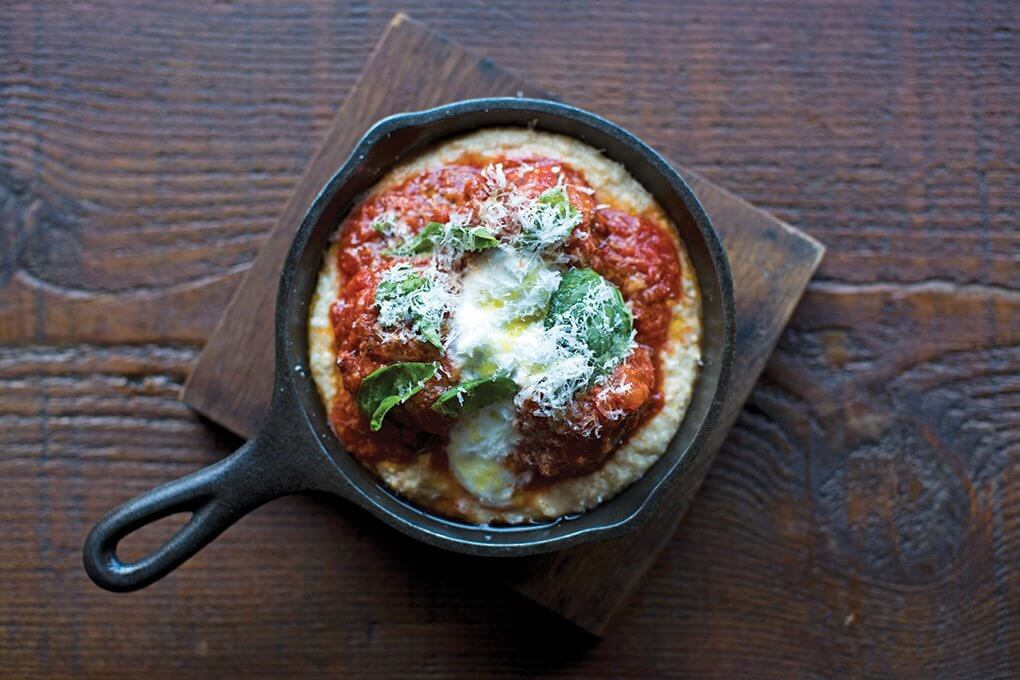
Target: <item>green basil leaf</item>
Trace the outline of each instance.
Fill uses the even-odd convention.
[[[458,416],[475,412],[489,405],[513,396],[519,390],[517,385],[511,378],[501,375],[497,375],[468,381],[446,390],[432,406],[434,410],[449,416]]]
[[[388,235],[394,230],[396,225],[390,220],[383,218],[375,221],[371,226],[377,232],[384,235]]]
[[[557,289],[552,295],[547,316],[544,323],[548,329],[557,324],[567,325],[576,332],[589,348],[598,375],[602,375],[615,365],[629,351],[633,327],[633,320],[631,312],[618,289],[592,269],[574,269],[567,270],[563,276]]]
[[[407,274],[401,277],[385,278],[379,281],[376,293],[376,304],[380,305],[387,302],[393,302],[400,298],[409,296],[419,290],[427,291],[431,287],[431,283],[427,277],[413,270],[407,270]]]
[[[529,220],[522,225],[522,229],[515,240],[515,245],[524,249],[536,251],[558,246],[566,240],[582,219],[581,212],[571,204],[565,186],[557,186],[545,191],[537,197],[535,208]]]
[[[437,222],[429,222],[419,233],[393,250],[393,254],[408,256],[430,252],[441,244],[447,245],[456,250],[463,252],[476,252],[497,246],[499,242],[492,234],[482,227],[470,227],[455,225],[446,226]]]
[[[459,250],[467,252],[477,252],[498,246],[499,242],[492,234],[482,227],[471,227],[449,226],[444,242],[450,243]]]
[[[406,401],[421,390],[429,379],[435,376],[439,367],[438,363],[402,362],[384,366],[369,374],[362,382],[357,397],[357,403],[365,415],[370,418],[370,429],[375,432],[380,429],[385,416],[391,408]]]
[[[395,254],[407,256],[429,252],[434,248],[436,243],[442,236],[444,229],[443,224],[436,222],[430,222],[410,239],[391,251]]]

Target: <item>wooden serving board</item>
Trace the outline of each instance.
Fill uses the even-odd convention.
[[[193,370],[183,392],[184,401],[202,414],[245,437],[253,433],[267,408],[272,389],[274,358],[272,329],[276,288],[285,253],[307,206],[364,133],[376,120],[393,113],[427,108],[461,99],[490,96],[544,96],[512,75],[400,14],[396,16],[385,32],[246,277],[228,307]],[[736,355],[730,394],[709,451],[647,524],[628,538],[566,550],[555,554],[502,562],[500,574],[520,592],[593,633],[600,635],[671,537],[730,426],[741,409],[776,342],[825,251],[820,243],[693,173],[677,166],[695,191],[723,239],[733,272],[737,306]]]

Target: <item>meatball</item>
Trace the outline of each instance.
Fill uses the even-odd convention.
[[[589,232],[570,237],[565,245],[566,252],[577,263],[594,269],[619,288],[625,300],[629,301],[634,313],[634,322],[639,342],[655,345],[662,342],[666,337],[671,316],[671,302],[680,297],[681,264],[671,236],[649,219],[637,217],[617,210],[606,208],[597,211]]]
[[[380,272],[370,269],[363,269],[350,279],[331,311],[337,354],[337,364],[344,388],[353,396],[357,395],[364,379],[374,371],[388,364],[399,362],[427,362],[440,361],[440,351],[429,343],[417,340],[408,341],[383,338],[377,331],[376,325],[378,313],[375,303],[375,292]],[[417,393],[406,402],[394,408],[386,418],[431,434],[445,434],[452,425],[453,419],[432,410],[432,406],[441,394],[452,386],[450,377],[454,372],[447,359],[442,361],[444,368]]]
[[[648,348],[640,345],[605,381],[581,394],[561,418],[536,416],[526,405],[518,423],[523,438],[511,458],[518,467],[536,470],[543,478],[581,474],[597,467],[608,455],[639,423],[651,404],[651,396],[655,382],[655,371]]]
[[[571,168],[563,166],[561,162],[550,158],[511,159],[503,163],[503,171],[507,184],[512,186],[521,194],[529,198],[535,198],[544,192],[561,184],[565,186],[569,202],[581,215],[581,219],[568,241],[580,239],[588,243],[587,239],[595,220],[595,201],[592,190],[581,173]],[[488,196],[479,196],[479,201],[483,200]],[[590,247],[595,247],[593,240]]]
[[[432,408],[440,396],[454,384],[450,377],[451,373],[447,362],[443,361],[446,366],[445,370],[440,370],[435,377],[428,381],[422,389],[407,401],[393,409],[392,415],[396,421],[415,429],[432,434],[442,435],[447,433],[454,423],[454,418],[442,414]]]

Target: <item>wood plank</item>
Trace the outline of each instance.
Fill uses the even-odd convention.
[[[271,388],[272,340],[272,307],[265,302],[274,298],[276,281],[289,240],[309,202],[365,128],[388,113],[425,107],[469,96],[485,96],[533,90],[495,66],[434,35],[423,26],[399,15],[386,32],[291,201],[206,347],[185,389],[184,400],[208,417],[243,435],[250,435],[267,407]],[[712,450],[714,454],[750,391],[782,329],[818,263],[823,250],[817,242],[689,171],[684,171],[719,229],[731,258],[739,298],[737,378]],[[592,632],[601,633],[671,536],[714,456],[704,456],[653,521],[627,541],[584,547],[548,558],[528,559],[511,569],[511,579],[522,593]],[[631,558],[633,547],[642,558]]]

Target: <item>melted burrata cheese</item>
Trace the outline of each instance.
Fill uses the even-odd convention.
[[[523,391],[540,381],[560,353],[554,335],[544,328],[544,319],[549,300],[559,284],[561,275],[537,255],[501,247],[488,252],[476,259],[465,273],[459,302],[451,317],[450,355],[465,381],[501,373],[514,379]],[[523,480],[503,464],[519,439],[515,426],[515,400],[509,399],[461,418],[450,431],[448,458],[453,472],[468,491],[487,504],[498,505],[506,503]]]
[[[518,434],[514,426],[514,402],[509,399],[504,402],[493,404],[460,419],[450,432],[449,438],[448,459],[451,469],[464,488],[484,503],[498,507],[506,504],[511,498],[515,489],[523,479],[505,466],[504,462],[518,441]]]

